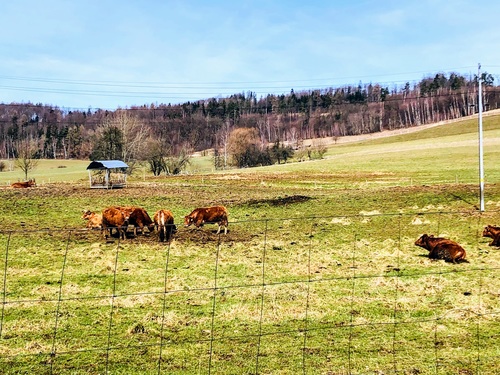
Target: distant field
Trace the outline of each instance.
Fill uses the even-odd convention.
[[[197,156],[193,158],[187,170],[188,174],[227,173],[234,174],[263,173],[310,172],[350,174],[354,172],[374,175],[381,174],[395,181],[416,183],[449,182],[455,181],[471,183],[478,180],[478,144],[477,119],[471,119],[434,127],[399,135],[387,136],[356,142],[351,142],[329,145],[324,159],[298,163],[293,161],[283,165],[244,169],[234,169],[227,171],[214,171],[211,156]],[[40,160],[38,167],[30,173],[29,177],[35,178],[39,184],[54,182],[75,182],[85,184],[88,180],[87,166],[90,161],[68,160]],[[487,181],[500,181],[500,169],[496,167],[500,154],[500,115],[484,117],[483,121],[484,153],[484,164]],[[5,171],[0,173],[0,185],[5,185],[24,179],[23,172],[15,168],[13,161],[5,161],[8,167]],[[153,178],[145,164],[136,168],[131,181],[149,180]]]
[[[42,161],[33,174],[39,186],[29,189],[5,188],[6,182],[23,178],[18,171],[0,172],[0,208],[0,372],[7,374],[230,374],[316,374],[497,375],[500,358],[500,249],[488,245],[491,239],[481,237],[485,224],[500,225],[500,173],[496,166],[500,141],[500,117],[485,117],[486,212],[479,212],[477,123],[470,120],[391,137],[331,145],[324,159],[264,167],[212,172],[209,157],[193,158],[191,174],[153,177],[138,168],[126,189],[100,190],[87,188],[87,161]],[[159,244],[155,231],[134,238],[105,240],[99,231],[86,230],[81,215],[83,209],[98,211],[110,205],[138,205],[152,214],[161,207],[173,211],[178,230],[171,243]],[[468,263],[455,264],[428,260],[427,251],[413,244],[422,233],[441,235],[459,242],[466,249]],[[183,227],[183,217],[196,207],[223,203],[230,211],[228,235],[217,235],[212,224],[197,230]]]

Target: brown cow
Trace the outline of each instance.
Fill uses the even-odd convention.
[[[30,179],[30,180],[23,182],[18,182],[11,184],[11,187],[14,188],[25,188],[36,187],[36,184],[35,179]]]
[[[466,253],[464,249],[456,242],[449,239],[436,237],[432,235],[423,234],[414,244],[428,250],[430,259],[443,259],[448,262],[456,263],[458,261],[465,261]]]
[[[107,230],[108,228],[110,236],[112,235],[112,228],[116,228],[118,232],[120,238],[125,239],[125,234],[128,224],[129,218],[125,216],[123,212],[119,209],[115,207],[108,207],[103,210],[102,215],[102,229],[106,238],[107,238],[106,228]]]
[[[132,210],[130,211],[128,224],[133,225],[134,229],[134,235],[137,236],[137,230],[138,228],[143,235],[144,232],[144,227],[147,227],[150,233],[154,230],[154,222],[150,217],[146,210],[140,207],[132,207]],[[128,207],[126,207],[124,212],[128,212]]]
[[[217,234],[219,234],[222,226],[224,229],[224,234],[227,234],[228,220],[228,213],[227,209],[223,206],[215,206],[213,207],[197,208],[184,218],[184,224],[186,227],[194,224],[197,228],[202,226],[207,223],[218,224],[218,229]]]
[[[482,235],[484,237],[488,237],[492,238],[492,240],[489,244],[489,246],[495,246],[500,247],[500,227],[489,225],[487,225],[484,229]]]
[[[170,210],[161,209],[156,212],[153,219],[154,221],[155,227],[158,231],[159,235],[159,242],[169,241],[171,237],[177,230],[176,226],[174,224],[174,219],[173,215]]]
[[[98,214],[89,210],[85,210],[87,211],[83,211],[82,219],[87,221],[86,227],[92,229],[102,229],[102,214]]]
[[[139,229],[142,234],[144,227],[148,228],[151,233],[154,228],[154,224],[146,210],[140,207],[132,206],[111,206],[114,208],[122,212],[127,222],[127,227],[125,227],[125,232],[131,224],[133,227],[134,236],[137,236],[137,230]]]

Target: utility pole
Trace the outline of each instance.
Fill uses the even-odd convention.
[[[483,137],[482,114],[482,87],[481,82],[482,84],[481,69],[481,65],[479,62],[478,67],[478,96],[479,94],[478,103],[478,121],[479,143],[479,167],[480,189],[480,210],[482,213],[485,209],[484,204],[484,179],[483,156]]]

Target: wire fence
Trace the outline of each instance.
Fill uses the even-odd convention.
[[[495,374],[500,360],[500,252],[481,236],[483,227],[500,219],[499,212],[421,212],[417,214],[382,215],[372,212],[353,216],[292,218],[231,222],[229,234],[217,234],[209,227],[195,230],[180,228],[170,243],[158,243],[155,233],[124,240],[104,241],[100,232],[71,229],[0,231],[2,250],[0,333],[1,368],[4,373],[39,373],[216,374],[242,373],[251,374]],[[461,243],[466,250],[468,262],[457,264],[429,260],[426,250],[413,245],[421,233],[444,235]]]

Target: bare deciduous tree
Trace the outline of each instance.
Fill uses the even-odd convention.
[[[38,163],[38,159],[34,158],[37,152],[38,148],[36,144],[33,140],[26,140],[22,142],[17,146],[18,156],[15,162],[16,167],[20,168],[23,172],[26,180],[28,180],[28,174],[37,167]]]
[[[156,177],[163,173],[167,175],[175,175],[181,173],[187,166],[190,162],[190,153],[187,147],[183,148],[177,154],[173,153],[172,148],[157,139],[149,139],[147,143],[148,147],[145,156],[148,162],[150,170]]]
[[[117,110],[114,115],[105,119],[103,123],[102,127],[107,128],[114,128],[118,129],[122,137],[121,158],[123,161],[128,162],[142,157],[146,144],[146,140],[150,134],[144,123],[140,121],[137,117],[132,115],[125,110]]]

